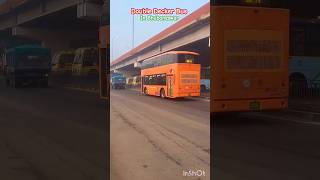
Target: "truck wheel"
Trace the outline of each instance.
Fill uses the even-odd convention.
[[[200,86],[201,92],[206,92],[206,86],[205,85],[202,85]]]

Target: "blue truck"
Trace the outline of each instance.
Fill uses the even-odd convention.
[[[111,88],[114,89],[125,89],[126,82],[126,78],[123,75],[119,74],[112,74],[111,81]]]
[[[49,74],[51,70],[50,57],[51,59],[51,53],[50,49],[46,48],[36,45],[24,45],[20,46],[6,50],[5,59],[5,65],[4,70],[6,82],[7,86],[17,88],[27,83],[36,83],[44,87],[48,87],[48,82]]]

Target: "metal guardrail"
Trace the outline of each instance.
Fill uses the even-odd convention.
[[[290,97],[320,97],[320,81],[302,80],[292,80],[289,85],[289,93]]]

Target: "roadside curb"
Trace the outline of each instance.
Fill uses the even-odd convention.
[[[98,94],[99,92],[99,90],[95,88],[82,88],[76,87],[64,86],[66,87],[62,87],[66,89],[79,91],[93,93]]]
[[[138,92],[140,92],[140,89],[136,89],[126,88],[126,89]]]

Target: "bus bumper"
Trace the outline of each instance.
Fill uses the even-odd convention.
[[[288,108],[288,99],[286,98],[271,98],[273,99],[243,100],[213,100],[213,102],[211,102],[211,113],[228,112],[245,112],[256,111],[275,110],[279,110]]]
[[[179,97],[199,97],[200,96],[200,92],[194,92],[190,93],[179,93]]]

